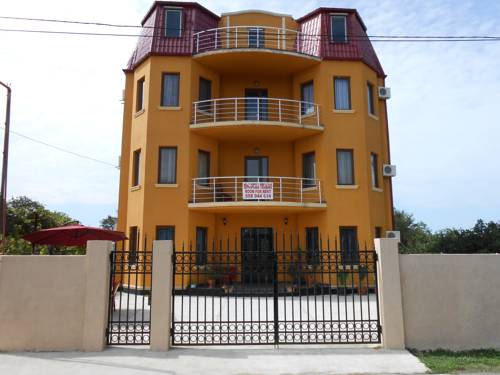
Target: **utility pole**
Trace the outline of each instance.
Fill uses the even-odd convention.
[[[1,209],[0,216],[1,220],[0,224],[1,236],[0,241],[2,252],[5,244],[7,217],[7,177],[8,159],[9,143],[10,121],[11,97],[11,88],[6,84],[0,81],[0,85],[7,89],[6,116],[4,138],[3,158],[2,167],[1,187],[0,188]]]

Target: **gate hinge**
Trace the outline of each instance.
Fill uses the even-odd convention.
[[[382,326],[380,323],[378,326],[378,330],[379,334],[382,334]]]
[[[374,261],[377,262],[378,260],[378,255],[375,251],[374,253]]]

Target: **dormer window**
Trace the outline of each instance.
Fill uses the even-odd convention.
[[[331,15],[331,41],[337,43],[347,43],[347,19],[346,15]]]
[[[182,9],[175,9],[167,8],[165,11],[165,37],[182,37]]]

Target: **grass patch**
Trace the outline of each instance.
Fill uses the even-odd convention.
[[[418,357],[433,373],[475,372],[491,372],[500,371],[500,351],[488,349],[482,350],[475,350],[458,352],[454,352],[445,350],[423,351],[417,351],[413,350],[412,353]]]

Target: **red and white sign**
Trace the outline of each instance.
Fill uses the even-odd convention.
[[[243,196],[243,200],[273,200],[273,182],[243,182],[242,185]]]

